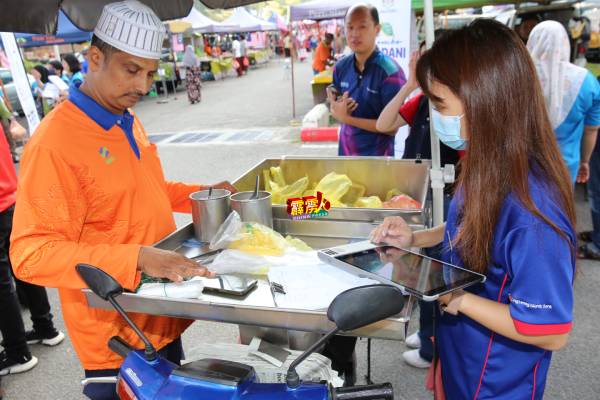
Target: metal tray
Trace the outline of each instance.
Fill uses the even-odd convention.
[[[317,182],[330,172],[345,174],[354,182],[366,186],[366,195],[376,195],[383,199],[389,190],[396,188],[420,202],[423,206],[421,210],[401,209],[331,208],[328,216],[321,219],[353,221],[380,222],[386,217],[398,215],[402,216],[411,224],[427,226],[430,213],[426,202],[428,193],[430,160],[402,160],[385,157],[340,157],[318,158],[294,157],[287,156],[279,159],[265,159],[232,183],[241,191],[249,191],[254,189],[255,181],[257,175],[261,176],[261,187],[264,191],[264,182],[262,182],[262,171],[271,167],[280,166],[287,180],[292,182],[305,176],[309,178],[310,183]],[[283,205],[273,205],[273,218],[287,218],[287,207]]]
[[[203,294],[203,300],[160,298],[127,293],[120,296],[119,301],[126,311],[193,319],[290,330],[325,333],[334,326],[327,318],[325,310],[314,311],[308,310],[279,308],[275,306],[267,279],[259,279],[259,287],[244,300],[228,299],[222,297]],[[320,248],[339,245],[366,238],[371,231],[364,227],[371,224],[356,223],[353,231],[340,229],[345,223],[326,221],[296,221],[275,219],[274,224],[276,230],[285,235],[290,234],[302,239],[315,248]],[[408,298],[403,312],[396,317],[381,321],[350,333],[356,336],[398,340],[405,340],[405,332],[413,305],[413,298]],[[196,248],[184,244],[195,235],[191,223],[156,243],[155,247],[179,252],[191,258],[204,258],[212,255],[206,245]],[[110,309],[110,304],[97,297],[90,290],[84,290],[89,306],[97,308]]]

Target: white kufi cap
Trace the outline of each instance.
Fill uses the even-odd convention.
[[[106,5],[94,30],[94,34],[105,43],[134,56],[151,59],[160,59],[162,46],[166,32],[162,22],[157,16],[152,9],[136,0],[127,0],[119,2],[111,3]]]

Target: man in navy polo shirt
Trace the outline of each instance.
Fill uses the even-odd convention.
[[[378,12],[375,7],[364,4],[356,4],[348,10],[345,20],[346,31],[348,44],[354,53],[341,59],[334,67],[332,88],[328,92],[332,115],[341,123],[339,149],[339,156],[394,156],[394,136],[396,132],[379,132],[376,127],[377,119],[384,108],[406,82],[404,73],[396,62],[379,51],[376,46],[376,39],[381,29]]]

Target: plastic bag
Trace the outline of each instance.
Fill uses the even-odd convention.
[[[265,226],[257,223],[244,223],[237,212],[233,211],[221,226],[214,237],[209,246],[211,250],[228,249],[236,249],[250,254],[280,256],[284,253],[286,248],[289,247],[288,243],[280,234]]]
[[[354,207],[367,208],[382,208],[383,204],[381,200],[378,196],[372,196],[368,197],[362,197],[357,200],[354,204]]]
[[[393,188],[387,192],[385,199],[386,202],[391,200],[394,197],[403,194],[399,189],[395,188]]]
[[[309,182],[308,177],[303,177],[291,184],[281,187],[275,182],[270,183],[271,188],[272,202],[274,204],[286,204],[288,199],[302,197],[308,186]]]
[[[288,244],[282,235],[263,225],[256,223],[244,223],[241,231],[237,238],[230,243],[228,248],[242,251],[246,253],[261,255],[279,256],[283,255]]]
[[[349,189],[347,193],[341,198],[341,202],[348,204],[355,204],[359,199],[363,197],[366,191],[365,186],[356,183],[352,183],[352,185]]]
[[[315,190],[323,193],[325,198],[331,202],[332,206],[336,206],[336,204],[343,203],[341,199],[350,189],[353,183],[347,175],[339,174],[332,172],[321,179],[321,180],[317,185]]]
[[[421,209],[422,207],[421,203],[415,200],[409,196],[404,194],[392,197],[390,200],[383,203],[383,208],[411,209]]]
[[[212,240],[209,245],[210,250],[215,250],[226,249],[229,245],[233,241],[238,239],[243,225],[240,215],[236,211],[232,211],[230,214],[220,227]]]
[[[292,237],[288,235],[285,239],[290,246],[299,251],[304,252],[313,251],[313,249],[300,239]]]
[[[225,274],[240,273],[258,275],[266,275],[274,262],[267,257],[254,254],[249,254],[239,250],[225,250],[218,254],[215,258],[208,266],[209,270],[218,274]]]
[[[285,179],[283,172],[281,168],[282,167],[271,167],[270,170],[272,181],[278,185],[279,187],[283,187],[287,185]]]

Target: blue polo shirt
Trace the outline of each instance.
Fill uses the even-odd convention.
[[[571,246],[575,246],[576,236],[573,228],[558,202],[553,199],[555,193],[543,180],[530,173],[529,190],[535,206],[565,234],[568,240],[561,236],[546,223],[526,209],[513,193],[508,195],[503,204],[495,229],[492,252],[492,263],[488,268],[486,282],[467,290],[476,295],[508,305],[515,329],[523,335],[546,335],[567,333],[571,330],[573,301],[573,284],[575,264]],[[444,389],[448,400],[463,399],[527,400],[542,399],[552,353],[535,346],[517,342],[495,333],[462,314],[453,316],[446,313],[442,316],[437,328],[436,337],[440,353]],[[447,239],[456,237],[461,200],[458,194],[450,205],[446,227],[443,260],[463,267],[461,258],[456,249],[452,250]]]
[[[336,63],[333,73],[333,84],[341,96],[345,92],[358,103],[358,107],[351,115],[358,118],[377,119],[385,107],[399,91],[406,81],[405,76],[400,66],[391,58],[385,55],[376,49],[365,63],[365,67],[362,73],[357,68],[354,54],[346,56]],[[394,156],[394,136],[371,132],[348,125],[342,123],[340,131],[340,137],[338,154],[342,156]]]
[[[140,152],[134,137],[133,130],[134,117],[127,109],[122,115],[114,114],[107,110],[93,99],[82,92],[79,87],[82,83],[77,83],[69,89],[69,100],[77,106],[82,111],[87,115],[106,131],[110,130],[114,125],[118,125],[123,131],[133,151],[138,159],[140,159]]]

